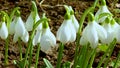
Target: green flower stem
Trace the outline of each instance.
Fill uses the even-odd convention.
[[[35,31],[35,30],[42,21],[47,20],[46,18],[43,18],[41,19],[35,23],[35,25],[33,27],[32,33],[28,42],[28,46],[26,50],[25,59],[25,61],[23,65],[23,68],[25,68],[27,62],[28,54],[31,49],[30,49],[32,45],[31,46],[33,38]]]
[[[100,67],[104,59],[108,53],[111,47],[115,45],[116,43],[116,39],[114,39],[110,44],[104,55],[102,57],[97,67],[97,68],[101,68]]]
[[[36,59],[35,68],[37,68],[39,58],[40,48],[40,43],[39,43],[36,55]]]
[[[59,51],[58,55],[56,68],[61,68],[61,62],[63,53],[64,47],[63,43],[60,43],[59,47]]]
[[[32,59],[33,47],[32,42],[30,45],[30,50],[29,57],[30,55],[29,62],[28,68],[30,68],[31,67]]]
[[[94,61],[96,53],[96,49],[94,49],[92,53],[92,54],[90,61],[90,65],[89,63],[88,68],[92,68],[92,65]]]
[[[104,68],[106,68],[108,64],[110,58],[114,49],[116,43],[114,44],[112,44],[112,46],[109,51],[109,56],[108,56],[104,65]]]
[[[83,23],[87,14],[94,8],[92,7],[91,7],[86,10],[85,11],[80,19],[80,25],[77,35],[76,47],[75,51],[74,62],[73,68],[76,68],[77,64],[76,62],[78,61],[78,58],[77,58],[79,50],[79,46],[80,34],[82,29]]]
[[[8,63],[8,48],[9,42],[8,44],[9,40],[9,36],[5,41],[5,65],[9,64]]]
[[[17,8],[14,8],[10,15],[10,22],[11,22],[14,16],[16,11],[20,9],[20,7],[15,7]]]
[[[99,0],[96,0],[93,5],[94,6],[90,7],[87,9],[85,11],[81,17],[80,20],[80,25],[77,35],[76,48],[75,52],[74,63],[73,68],[76,68],[77,64],[78,63],[76,63],[78,59],[77,55],[78,57],[79,47],[80,34],[82,30],[82,28],[85,18],[88,13],[94,9],[97,4]]]
[[[81,52],[78,56],[78,62],[76,62],[76,65],[79,65],[81,67],[83,67],[83,64],[85,63],[83,63],[85,59],[85,55],[87,50],[87,45],[86,45],[82,47]],[[79,63],[80,64],[78,64],[78,63]]]
[[[35,31],[33,29],[32,34],[30,37],[29,42],[28,40],[28,45],[25,56],[25,61],[23,67],[24,68],[25,68],[27,62],[28,54],[31,49],[29,49],[33,46],[31,45],[34,34]]]
[[[18,44],[20,52],[20,61],[22,61],[22,47],[20,37],[18,40]]]
[[[113,68],[117,68],[117,63],[119,62],[120,58],[120,50],[119,53],[117,57],[116,61],[113,67]]]
[[[83,67],[81,68],[87,68],[89,60],[90,60],[92,53],[93,49],[91,49],[90,51],[88,47],[86,53],[84,57],[85,57]]]

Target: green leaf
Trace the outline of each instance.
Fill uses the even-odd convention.
[[[45,68],[54,68],[52,65],[47,59],[43,58],[44,61],[47,67]]]
[[[101,51],[106,52],[106,51],[108,48],[108,46],[106,45],[101,45],[97,47],[101,50]]]
[[[23,65],[25,61],[24,59],[21,61],[14,60],[14,64],[18,66],[19,68],[23,68]],[[28,60],[27,63],[28,65]]]
[[[71,62],[68,61],[64,63],[62,68],[70,68],[70,66]]]

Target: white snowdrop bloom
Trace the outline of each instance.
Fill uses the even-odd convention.
[[[1,23],[0,32],[0,36],[2,39],[6,39],[8,36],[8,30],[5,22],[3,22]]]
[[[112,26],[115,36],[116,40],[117,38],[117,43],[119,43],[120,45],[120,26],[113,18],[112,22],[114,23],[110,26]]]
[[[95,17],[96,18],[98,18],[100,14],[105,13],[110,13],[111,15],[111,13],[108,9],[106,5],[102,6],[101,6],[99,10],[96,12]],[[99,22],[97,23],[103,22],[106,18],[108,16],[105,16],[103,17],[96,21]]]
[[[96,48],[99,42],[98,43],[99,39],[101,42],[103,38],[107,38],[107,34],[104,28],[97,23],[97,22],[94,21],[89,23],[88,24],[83,31],[82,36],[80,40],[80,44],[83,45],[87,45],[85,44],[90,43],[91,48]]]
[[[57,40],[59,40],[63,43],[66,44],[64,43],[70,42],[74,42],[76,38],[76,32],[71,19],[66,19],[68,20],[65,19],[60,27],[57,32]]]
[[[72,22],[76,30],[76,32],[78,32],[79,26],[79,24],[74,14],[74,12],[71,6],[69,6],[69,8],[72,14],[71,16]]]
[[[103,26],[105,29],[107,33],[107,38],[102,41],[104,43],[109,44],[114,40],[114,38],[118,39],[117,35],[118,36],[118,32],[119,32],[120,25],[113,20],[108,21],[109,23],[106,23],[106,22],[103,24]],[[113,22],[112,21],[113,21]],[[111,22],[112,22],[112,23]]]
[[[42,33],[40,41],[41,50],[46,53],[50,53],[49,52],[52,48],[53,47],[56,45],[56,39],[53,33],[51,32],[49,27],[45,28],[43,28],[42,31]]]
[[[27,17],[26,26],[25,24],[27,31],[32,31],[34,23],[37,22],[40,18],[38,14],[38,12],[35,17],[35,22],[34,21],[34,12],[31,12],[28,18]]]
[[[104,38],[102,42],[108,44],[110,44],[113,40],[115,38],[115,34],[114,30],[111,25],[110,23],[105,23],[103,26],[105,29],[107,33],[107,38],[105,40]]]
[[[20,38],[25,42],[29,41],[27,40],[29,39],[25,39],[29,37],[28,35],[29,35],[27,32],[26,27],[25,29],[24,23],[21,18],[22,17],[18,17],[16,18],[15,27],[15,34],[13,39],[13,43],[14,41],[15,43],[19,40],[17,39]],[[22,38],[23,37],[25,38]]]

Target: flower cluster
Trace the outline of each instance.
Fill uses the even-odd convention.
[[[80,44],[83,45],[87,45],[89,43],[92,48],[96,48],[99,42],[100,43],[105,44],[109,44],[115,39],[117,39],[117,42],[120,43],[120,32],[119,34],[120,30],[120,25],[116,22],[112,16],[111,12],[109,11],[106,5],[106,3],[103,3],[102,5],[97,12],[96,11],[95,18],[93,14],[88,14],[91,16],[89,17],[93,19],[89,21],[87,26],[85,28],[82,33],[82,36],[80,40]],[[98,24],[100,23],[103,25]]]
[[[25,23],[23,21],[18,10],[15,11],[15,14],[13,18],[11,23],[8,25],[6,25],[3,15],[3,19],[0,25],[0,36],[2,39],[6,39],[8,36],[8,34],[13,35],[14,35],[13,42],[16,43],[20,38],[23,42],[27,43],[29,40],[29,31],[32,31],[34,29],[34,25],[38,23],[39,20],[40,22],[40,23],[35,29],[35,35],[33,37],[32,41],[32,45],[36,45],[40,44],[41,48],[42,51],[46,53],[53,47],[56,45],[56,39],[65,44],[69,42],[74,42],[76,39],[76,33],[77,33],[79,28],[79,24],[77,20],[74,15],[74,12],[71,6],[64,5],[64,6],[66,10],[65,17],[64,15],[64,20],[57,32],[56,37],[54,35],[51,31],[49,26],[48,24],[48,20],[45,15],[44,13],[42,18],[39,17],[39,16],[35,2],[34,1],[32,6],[33,6],[32,10]],[[84,29],[82,33],[82,36],[80,40],[80,44],[83,45],[87,45],[89,43],[92,48],[96,48],[99,42],[100,43],[109,44],[115,38],[116,38],[118,43],[120,43],[120,25],[116,22],[112,16],[112,14],[108,9],[106,5],[106,3],[103,3],[99,10],[96,12],[95,16],[91,13],[88,14],[89,21],[87,26]],[[40,21],[41,20],[43,21]],[[100,25],[101,24],[103,25]],[[8,26],[10,27],[7,27]]]

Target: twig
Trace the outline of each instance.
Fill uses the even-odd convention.
[[[53,6],[44,4],[41,4],[45,1],[43,0],[39,3],[38,0],[36,0],[37,5],[38,4],[42,11],[46,13],[46,11],[42,8],[45,7],[53,8],[58,7],[64,7],[64,5],[62,5],[58,4]]]
[[[40,1],[36,0],[36,2],[44,13],[46,13],[46,11],[41,7],[43,6],[41,6],[44,1],[45,0],[42,0],[39,4],[39,2]]]

